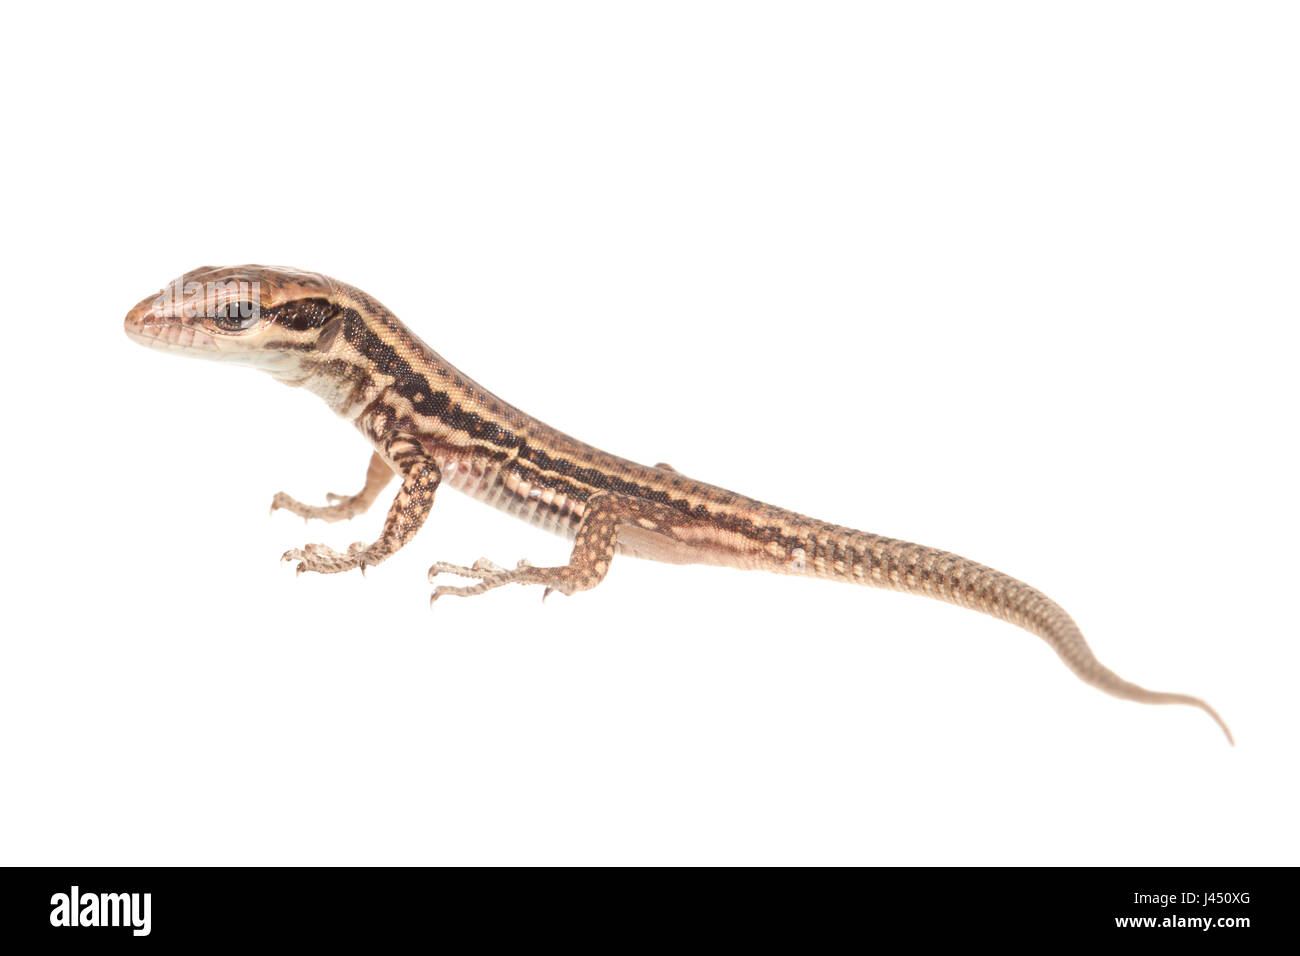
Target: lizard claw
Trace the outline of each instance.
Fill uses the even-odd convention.
[[[432,583],[433,579],[440,574],[446,573],[455,574],[459,576],[470,576],[471,569],[445,562],[438,562],[429,568],[427,576],[429,582]]]
[[[306,561],[307,555],[303,549],[291,549],[283,554],[280,560],[282,564],[298,561],[295,571],[295,578],[300,577],[307,569]]]

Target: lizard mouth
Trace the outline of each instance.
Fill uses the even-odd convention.
[[[192,353],[213,353],[217,351],[217,346],[212,336],[190,324],[168,316],[159,316],[155,310],[156,298],[151,298],[142,301],[129,312],[124,321],[124,329],[128,337],[142,345]]]

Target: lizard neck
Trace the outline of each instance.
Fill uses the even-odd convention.
[[[372,334],[369,327],[376,321],[373,309],[347,296],[348,287],[344,287],[340,301],[335,302],[341,312],[322,331],[313,348],[293,353],[292,359],[272,372],[284,384],[305,389],[320,397],[337,415],[354,421],[393,384],[395,378],[381,369],[375,359],[358,346],[358,341]]]
[[[303,361],[294,369],[276,372],[275,377],[284,384],[305,389],[321,398],[335,414],[353,421],[370,402],[380,389],[369,370],[354,360],[337,359],[322,355],[315,355]]]

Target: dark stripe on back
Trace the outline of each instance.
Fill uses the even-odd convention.
[[[514,451],[516,459],[586,486],[660,503],[764,543],[778,541],[790,548],[802,546],[802,539],[785,535],[780,527],[757,524],[750,519],[728,512],[712,513],[703,502],[692,507],[687,500],[670,496],[667,491],[648,487],[565,458],[553,456],[541,449],[530,446],[522,436],[454,403],[448,392],[434,388],[426,376],[415,370],[401,354],[372,330],[356,310],[336,306],[342,316],[342,335],[359,353],[374,363],[376,370],[395,379],[392,388],[410,403],[416,413],[438,419],[446,425],[505,451]]]

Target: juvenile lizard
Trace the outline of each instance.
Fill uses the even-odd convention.
[[[402,480],[378,541],[354,544],[344,553],[316,543],[286,552],[282,559],[297,562],[297,572],[335,573],[378,564],[409,542],[424,523],[440,485],[448,485],[525,521],[575,540],[567,566],[503,568],[483,559],[468,568],[438,561],[429,571],[429,579],[448,573],[476,581],[466,586],[438,585],[430,598],[476,595],[508,583],[535,584],[568,595],[600,584],[616,552],[671,563],[702,563],[831,579],[926,595],[1002,618],[1043,638],[1082,681],[1121,699],[1153,704],[1186,704],[1205,710],[1232,740],[1229,729],[1210,704],[1190,695],[1151,691],[1121,678],[1098,662],[1072,618],[1045,595],[1012,577],[954,554],[820,521],[690,479],[666,465],[642,466],[579,442],[499,399],[451,366],[375,300],[360,290],[319,274],[286,268],[246,265],[194,270],[135,306],[124,319],[127,335],[142,344],[265,370],[284,383],[309,389],[357,427],[374,448],[363,489],[353,496],[328,495],[326,506],[307,505],[279,492],[271,505],[307,518],[337,521],[363,513],[396,474]]]

